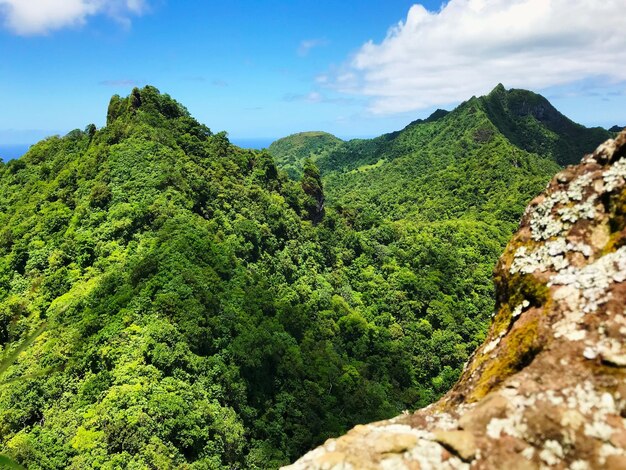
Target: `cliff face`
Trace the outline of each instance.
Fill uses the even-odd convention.
[[[487,339],[469,361],[460,380],[444,398],[427,408],[386,421],[356,427],[346,435],[329,441],[304,456],[288,469],[419,469],[508,468],[512,469],[567,468],[580,470],[596,468],[626,469],[626,219],[626,131],[603,144],[577,166],[569,167],[554,177],[543,194],[533,200],[523,216],[519,230],[508,245],[496,268],[497,308]]]

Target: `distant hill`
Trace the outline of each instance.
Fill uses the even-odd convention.
[[[314,161],[323,157],[343,143],[343,141],[331,134],[325,132],[313,131],[299,133],[288,136],[275,141],[269,146],[268,151],[275,159],[276,163],[292,177],[298,177],[302,172],[302,163],[304,159],[309,158]]]
[[[624,129],[625,126],[614,125],[614,126],[609,129],[609,132],[619,133],[620,132]]]
[[[433,145],[436,135],[455,121],[463,128],[475,124],[475,141],[486,140],[495,132],[499,134],[515,147],[542,157],[549,157],[560,165],[576,164],[583,154],[593,151],[599,143],[610,137],[610,133],[621,129],[616,125],[609,131],[599,127],[587,128],[572,121],[554,108],[546,98],[530,91],[517,89],[506,90],[500,83],[489,95],[478,98],[474,97],[463,103],[452,112],[439,109],[426,119],[413,121],[402,130],[383,135],[373,139],[357,139],[342,143],[330,138],[327,147],[323,147],[325,139],[313,140],[316,135],[331,136],[324,133],[301,133],[278,140],[276,144],[286,141],[284,146],[271,146],[268,150],[275,158],[279,167],[297,166],[299,160],[310,156],[317,161],[323,173],[356,169],[365,165],[380,164]],[[285,155],[290,155],[289,162],[285,161]]]

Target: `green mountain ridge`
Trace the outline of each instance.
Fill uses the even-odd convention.
[[[538,94],[525,90],[515,89],[507,90],[500,84],[488,95],[482,98],[484,108],[491,122],[515,145],[528,152],[551,156],[559,165],[578,164],[584,154],[591,152],[601,142],[611,137],[605,129],[599,127],[593,128],[587,128],[572,121],[555,109],[546,98]]]
[[[328,149],[330,154],[324,158],[317,158],[320,167],[324,172],[350,170],[363,165],[375,163],[382,155],[388,161],[421,148],[429,144],[428,136],[414,134],[407,137],[412,129],[446,119],[458,120],[460,114],[478,112],[488,118],[490,129],[477,129],[476,139],[488,138],[488,133],[494,130],[500,133],[513,145],[528,152],[551,158],[560,165],[575,164],[585,154],[593,150],[597,144],[612,136],[608,131],[599,127],[588,128],[575,123],[559,112],[541,95],[526,90],[514,89],[507,90],[500,84],[484,97],[473,97],[459,106],[451,112],[439,109],[426,119],[419,119],[412,122],[402,130],[389,133],[373,139],[356,139],[347,142],[337,149]],[[277,164],[281,167],[282,149],[269,147],[269,152],[276,158]],[[437,126],[430,126],[431,132],[438,132]],[[299,158],[307,158],[307,153],[300,153]],[[306,144],[299,142],[300,148],[306,148]],[[307,137],[307,132],[295,135]],[[570,155],[581,155],[579,159]],[[481,138],[480,131],[486,134]]]
[[[517,148],[492,124],[479,98],[378,139],[339,142],[326,134],[300,136],[298,160],[304,176],[295,180],[279,169],[269,152],[240,149],[195,120],[181,104],[150,86],[111,99],[105,128],[90,127],[36,143],[22,158],[0,165],[0,397],[0,451],[30,469],[83,468],[143,468],[251,469],[276,468],[356,424],[387,418],[429,404],[451,388],[469,355],[482,341],[494,306],[492,268],[526,205],[559,167],[552,154],[542,156]],[[308,138],[319,138],[331,145],[309,146]]]
[[[357,139],[346,142],[315,161],[321,170],[326,190],[327,203],[350,207],[366,213],[373,219],[387,218],[432,221],[471,216],[494,224],[515,224],[529,197],[540,189],[547,176],[556,172],[559,166],[574,162],[571,155],[583,156],[612,135],[608,131],[598,128],[588,129],[574,123],[560,113],[542,96],[525,90],[507,90],[499,84],[489,95],[479,98],[473,97],[450,112],[439,110],[427,119],[414,121],[401,130],[372,139]],[[466,182],[465,175],[471,175],[474,179]]]

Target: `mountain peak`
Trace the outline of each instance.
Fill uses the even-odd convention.
[[[540,120],[547,118],[554,118],[554,114],[557,113],[562,116],[551,104],[546,98],[541,95],[526,89],[506,89],[502,84],[498,84],[489,94],[481,98],[482,101],[500,105],[510,112],[517,116],[524,116],[531,115]]]
[[[444,117],[448,114],[449,114],[449,111],[442,109],[439,108],[430,115],[425,121],[426,122],[433,122],[443,118]]]
[[[135,115],[138,111],[151,115],[167,119],[173,119],[181,117],[189,117],[190,115],[186,108],[168,95],[162,93],[154,86],[148,85],[142,88],[134,88],[128,96],[123,98],[118,95],[114,95],[110,100],[107,113],[107,125],[109,125],[119,118]]]
[[[493,124],[515,145],[529,152],[540,154],[549,154],[561,165],[573,164],[578,163],[580,156],[587,152],[600,142],[610,137],[610,133],[605,130],[597,128],[589,129],[575,123],[562,114],[543,96],[528,90],[520,89],[512,89],[506,90],[502,84],[498,84],[489,95],[479,98],[482,107]]]
[[[506,93],[507,91],[503,84],[502,83],[498,83],[494,89],[489,93],[489,96],[499,94]]]

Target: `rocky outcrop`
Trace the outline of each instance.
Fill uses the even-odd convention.
[[[525,212],[520,227],[496,266],[497,309],[486,342],[473,354],[456,386],[440,401],[424,409],[390,420],[357,427],[338,439],[332,439],[306,455],[287,469],[536,469],[626,469],[626,151],[626,131],[585,157],[580,165],[567,168],[553,178],[544,193],[533,200]]]

